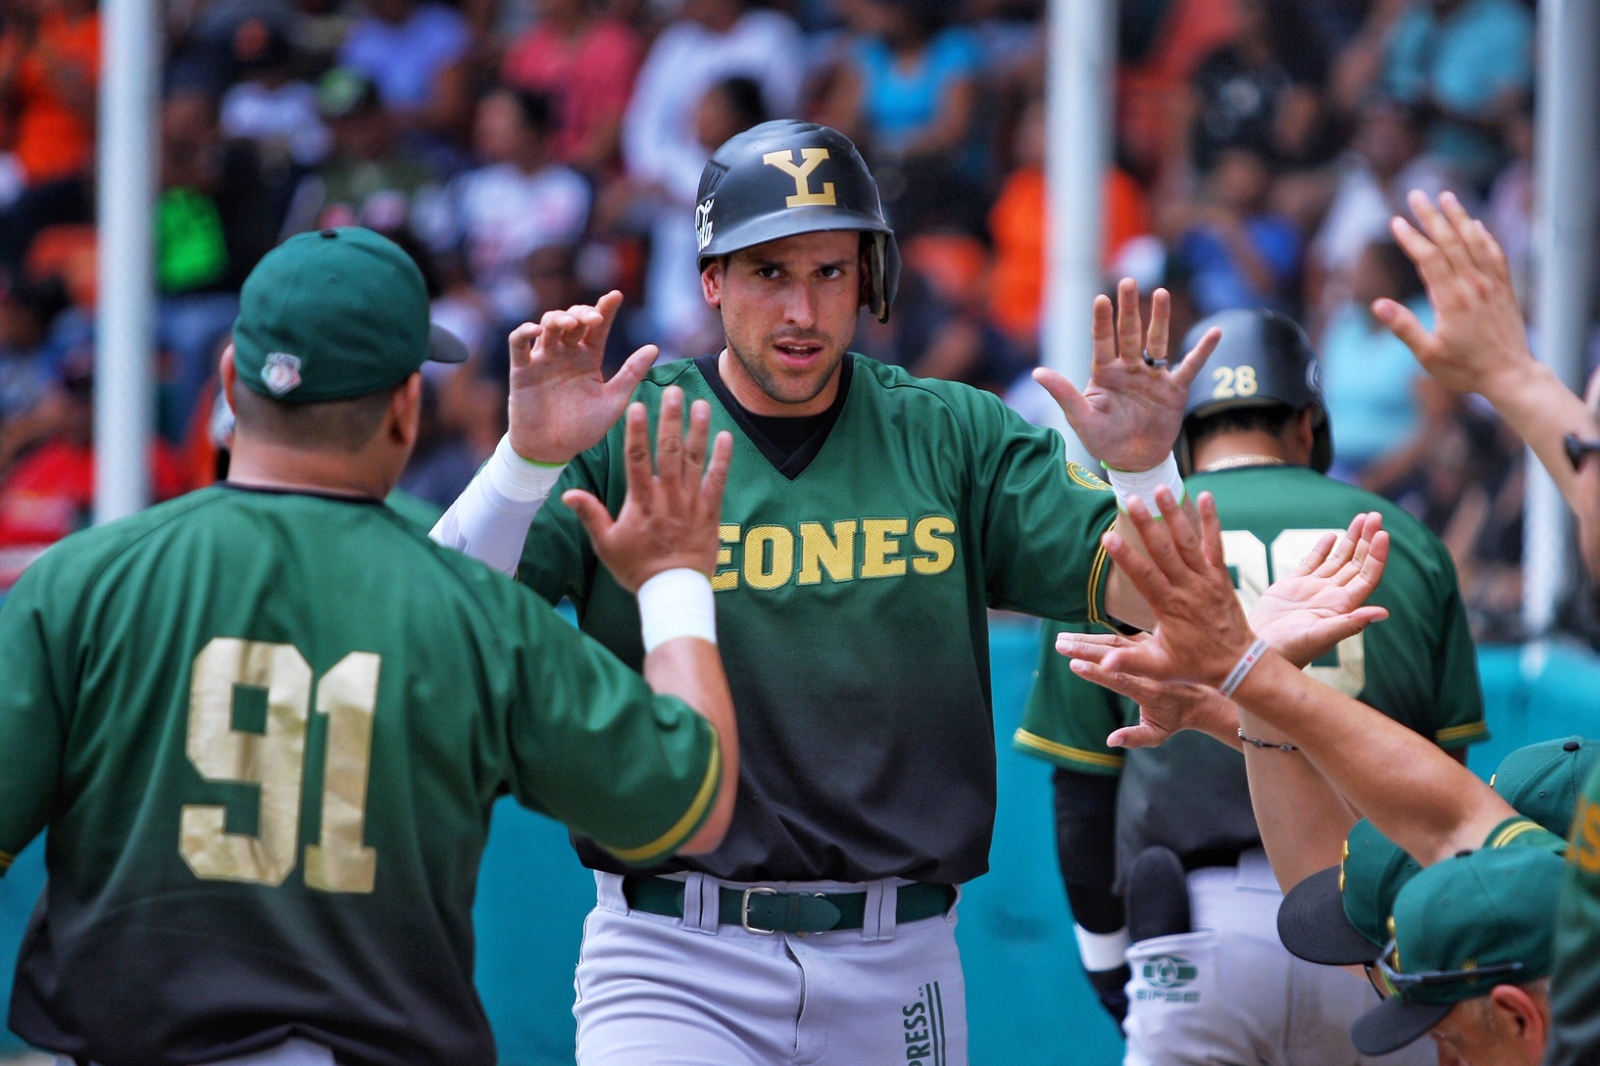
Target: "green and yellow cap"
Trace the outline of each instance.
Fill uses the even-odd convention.
[[[464,344],[447,332],[429,324],[429,299],[419,267],[398,245],[373,231],[357,226],[297,234],[264,257],[245,281],[233,335],[235,364],[240,381],[252,390],[284,403],[299,404],[354,398],[397,386],[428,360],[458,364],[468,358]]]
[[[1385,837],[1365,818],[1355,824],[1345,842],[1340,865],[1314,874],[1295,886],[1286,896],[1279,910],[1277,922],[1280,939],[1291,953],[1308,961],[1325,965],[1356,965],[1374,962],[1388,938],[1387,922],[1397,893],[1423,869],[1416,861]]]
[[[1579,795],[1590,772],[1600,758],[1600,741],[1575,736],[1527,745],[1504,757],[1491,780],[1491,786],[1520,814],[1536,822],[1551,833],[1563,838],[1568,836]]]
[[[1395,898],[1390,949],[1378,962],[1385,981],[1395,994],[1356,1021],[1350,1032],[1356,1049],[1367,1056],[1391,1053],[1423,1036],[1461,1001],[1487,995],[1497,984],[1523,984],[1549,975],[1553,969],[1557,907],[1566,867],[1562,858],[1544,849],[1512,847],[1469,852],[1433,865],[1412,879]]]

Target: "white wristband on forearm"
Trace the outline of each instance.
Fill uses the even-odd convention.
[[[1125,964],[1125,953],[1132,942],[1126,927],[1111,933],[1100,934],[1091,932],[1075,924],[1074,929],[1082,964],[1086,970],[1094,972],[1113,970]]]
[[[485,467],[484,473],[492,487],[505,498],[514,503],[528,503],[545,500],[563,472],[566,464],[550,465],[526,460],[516,453],[507,434],[501,440]]]
[[[1159,519],[1161,515],[1155,501],[1155,490],[1164,485],[1170,489],[1180,505],[1185,500],[1185,487],[1174,456],[1170,452],[1163,462],[1148,470],[1136,472],[1122,471],[1102,464],[1108,473],[1108,479],[1117,497],[1119,509],[1126,511],[1130,499],[1136,496],[1143,500],[1151,514]]]
[[[655,574],[640,587],[637,597],[640,614],[642,641],[647,654],[666,641],[680,637],[696,637],[716,644],[714,596],[708,575],[690,568],[674,568]]]
[[[1218,688],[1219,693],[1230,698],[1255,666],[1265,654],[1269,646],[1265,639],[1258,638],[1240,659]]]

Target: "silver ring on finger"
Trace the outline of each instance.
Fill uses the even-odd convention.
[[[1169,360],[1164,358],[1158,360],[1152,358],[1146,349],[1142,354],[1143,361],[1148,366],[1157,369],[1167,370],[1169,366]]]

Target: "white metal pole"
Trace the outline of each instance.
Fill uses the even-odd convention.
[[[153,352],[154,303],[153,212],[156,178],[156,105],[161,43],[157,0],[103,0],[103,44],[98,127],[98,309],[95,387],[95,521],[105,522],[131,514],[150,502],[149,451],[154,425]]]
[[[1102,289],[1100,258],[1103,224],[1103,184],[1111,156],[1115,58],[1115,0],[1050,0],[1049,13],[1046,162],[1049,224],[1047,277],[1042,322],[1042,362],[1083,388],[1088,379],[1091,363],[1090,318],[1093,299]],[[1056,426],[1067,437],[1069,453],[1082,460],[1088,457],[1057,411]]]
[[[1532,311],[1539,357],[1569,386],[1581,392],[1589,313],[1596,216],[1596,118],[1595,43],[1600,32],[1600,0],[1540,0],[1535,173],[1536,178],[1534,252],[1535,287]],[[1561,596],[1571,587],[1570,515],[1553,482],[1530,452],[1525,460],[1528,468],[1523,557],[1523,622],[1530,636],[1542,636],[1551,629]]]

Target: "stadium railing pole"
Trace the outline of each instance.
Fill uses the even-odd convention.
[[[1048,260],[1042,327],[1042,362],[1082,387],[1087,381],[1091,366],[1090,311],[1093,299],[1102,289],[1100,258],[1103,224],[1103,184],[1111,157],[1113,101],[1115,78],[1115,3],[1111,0],[1051,0],[1048,13],[1047,144]],[[1069,454],[1082,461],[1089,458],[1061,415],[1051,406],[1055,427],[1066,436]]]
[[[1597,166],[1596,42],[1600,40],[1600,0],[1540,0],[1538,7],[1538,44],[1535,176],[1534,287],[1532,306],[1537,355],[1570,387],[1581,393],[1591,309],[1590,298],[1595,239]],[[1537,460],[1529,452],[1523,549],[1523,624],[1530,638],[1542,638],[1551,632],[1562,595],[1571,587],[1573,572],[1569,513],[1556,487]]]
[[[156,176],[156,102],[161,42],[157,0],[103,0],[102,79],[100,84],[97,158],[98,276],[97,350],[95,376],[95,477],[94,518],[97,523],[113,520],[144,508],[151,499],[149,453],[154,424],[154,270],[153,223]]]

